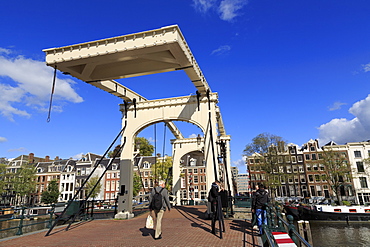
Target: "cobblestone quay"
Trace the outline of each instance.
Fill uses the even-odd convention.
[[[226,231],[223,235],[223,239],[210,233],[210,220],[204,220],[205,206],[178,206],[170,211],[166,211],[162,223],[162,239],[157,240],[153,240],[154,230],[145,228],[145,223],[148,213],[145,213],[132,219],[126,220],[97,220],[86,222],[77,223],[72,226],[69,231],[64,231],[65,227],[56,227],[49,236],[45,237],[46,230],[39,232],[0,240],[0,246],[7,246],[5,247],[15,246],[76,246],[176,246],[258,246],[258,238],[252,228],[250,222],[240,219],[225,219],[225,227]],[[244,237],[244,230],[246,233]]]

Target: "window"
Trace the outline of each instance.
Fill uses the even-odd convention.
[[[315,153],[313,153],[312,156],[312,160],[317,160],[317,157]]]
[[[296,153],[294,148],[293,147],[290,151],[291,154],[295,154]]]
[[[359,177],[361,188],[368,188],[366,177]]]
[[[305,158],[306,160],[310,160],[310,155],[309,154],[305,154]]]
[[[312,182],[313,182],[313,175],[309,175],[308,178],[309,176],[309,181]]]
[[[311,171],[312,169],[311,170],[311,165],[308,164],[306,165],[307,171]]]
[[[318,154],[318,159],[321,159],[319,160],[323,159],[323,157],[321,153]]]
[[[302,155],[298,155],[300,156],[297,156],[298,162],[302,162],[303,160],[303,159]]]
[[[198,176],[194,176],[194,183],[198,183]]]
[[[198,173],[198,169],[194,169],[194,172],[195,174]]]
[[[365,172],[363,162],[356,162],[358,172]]]
[[[285,157],[285,162],[288,163],[290,163],[290,157],[288,156]]]
[[[315,175],[315,180],[316,182],[320,182],[320,180],[321,180],[319,175]]]
[[[359,151],[354,151],[354,154],[355,158],[361,158],[361,152]]]
[[[302,173],[304,172],[303,166],[299,166],[299,172]]]
[[[315,151],[315,149],[316,151],[315,146],[310,146],[310,151]]]
[[[297,161],[296,157],[294,156],[292,156],[291,159],[292,159],[292,163],[296,163]]]

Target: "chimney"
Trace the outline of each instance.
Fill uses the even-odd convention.
[[[34,163],[34,153],[29,153],[29,163]]]
[[[59,156],[56,156],[55,159],[56,161],[59,160]]]
[[[50,160],[50,156],[45,156],[45,162],[49,162]]]

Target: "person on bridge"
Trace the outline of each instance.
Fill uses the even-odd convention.
[[[221,192],[223,190],[219,181],[217,180],[215,180],[212,184],[210,191],[209,190],[208,200],[211,204],[212,220],[212,224],[211,222],[212,231],[211,229],[212,234],[215,234],[215,223],[218,218],[219,220],[219,216],[218,214],[223,212],[217,212],[219,211],[218,209],[219,195],[220,197],[219,192]]]
[[[263,234],[263,230],[262,225],[267,225],[267,214],[266,209],[268,201],[269,203],[268,193],[263,184],[259,184],[259,188],[255,193],[252,203],[252,213],[255,213],[255,215],[257,219],[257,223],[259,230],[259,234],[261,235]]]
[[[164,212],[168,207],[168,211],[170,211],[171,207],[169,199],[169,195],[168,191],[165,187],[165,181],[161,180],[158,182],[158,186],[153,188],[149,196],[149,204],[150,214],[153,215],[152,212],[154,212],[155,232],[155,234],[154,239],[157,240],[162,238],[162,227],[161,225]],[[159,198],[160,202],[156,202]]]

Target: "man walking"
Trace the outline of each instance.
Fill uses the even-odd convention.
[[[170,207],[169,195],[168,191],[165,187],[165,182],[161,179],[158,184],[158,186],[153,188],[150,195],[149,196],[149,208],[151,212],[151,215],[153,215],[152,212],[154,212],[155,228],[155,234],[154,239],[157,240],[162,238],[162,229],[161,224],[164,212],[167,207],[170,212],[171,205]]]
[[[257,223],[259,230],[259,234],[261,235],[263,234],[263,230],[262,225],[267,225],[267,215],[266,210],[267,204],[269,200],[268,197],[268,193],[265,189],[264,185],[260,184],[258,189],[255,193],[252,203],[252,213],[255,213],[255,215],[257,219]]]

